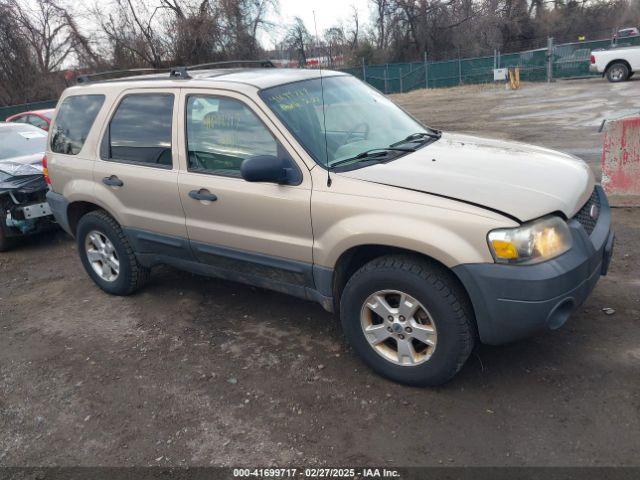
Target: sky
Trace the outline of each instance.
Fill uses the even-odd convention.
[[[318,34],[321,35],[326,29],[343,21],[346,27],[352,14],[352,5],[358,9],[360,26],[368,22],[370,13],[368,0],[279,0],[279,11],[269,18],[281,28],[275,28],[273,32],[263,34],[261,40],[265,48],[269,48],[282,39],[286,30],[286,26],[291,24],[296,16],[301,17],[310,33],[314,35],[314,19],[313,12],[315,11],[316,22]]]

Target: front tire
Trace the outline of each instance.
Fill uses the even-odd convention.
[[[460,369],[472,351],[475,341],[475,331],[472,311],[465,293],[451,273],[441,266],[416,257],[401,255],[390,255],[375,259],[365,265],[352,276],[345,287],[341,299],[341,321],[346,338],[365,363],[378,373],[397,382],[418,386],[431,386],[443,384],[452,378]]]
[[[101,289],[110,294],[123,296],[131,294],[140,288],[148,280],[150,271],[138,262],[131,245],[128,239],[118,223],[104,211],[97,210],[84,215],[78,223],[76,239],[79,253],[83,266],[91,278]]]
[[[630,76],[630,70],[626,64],[620,62],[610,65],[607,70],[606,75],[609,82],[616,83],[626,81]]]

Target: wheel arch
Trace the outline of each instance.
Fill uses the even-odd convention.
[[[355,272],[367,263],[382,256],[393,255],[403,255],[414,258],[419,261],[428,262],[447,274],[453,283],[459,287],[460,291],[464,294],[475,324],[475,315],[472,301],[468,291],[463,283],[453,270],[434,257],[418,251],[400,247],[378,244],[364,244],[351,247],[340,255],[335,265],[332,278],[332,294],[335,312],[339,313],[339,309],[342,292],[348,281]]]
[[[625,65],[628,69],[631,74],[633,71],[630,64],[627,60],[619,58],[620,59],[615,59],[608,62],[604,70],[604,72],[605,76],[610,67],[617,63],[621,63]]]
[[[78,223],[83,216],[93,211],[99,210],[103,210],[110,215],[113,216],[105,207],[91,201],[78,200],[70,203],[67,207],[67,217],[70,230],[73,236],[75,237],[77,230]]]

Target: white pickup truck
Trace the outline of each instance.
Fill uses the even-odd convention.
[[[591,52],[590,63],[590,70],[598,72],[607,77],[610,82],[621,82],[627,80],[636,72],[640,70],[640,46],[633,46],[631,47],[622,47],[603,50],[596,50]]]

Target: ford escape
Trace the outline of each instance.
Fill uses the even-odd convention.
[[[163,74],[87,81],[67,89],[62,95],[49,136],[46,166],[51,187],[47,198],[59,224],[76,239],[82,264],[93,281],[109,294],[128,295],[142,287],[154,265],[167,264],[189,271],[258,286],[319,302],[325,309],[339,314],[347,340],[368,365],[387,378],[412,385],[435,385],[447,381],[461,368],[476,342],[500,344],[561,326],[591,292],[600,276],[607,272],[614,241],[607,198],[586,164],[573,156],[530,145],[438,131],[418,122],[379,92],[342,72],[263,68],[179,69]]]

